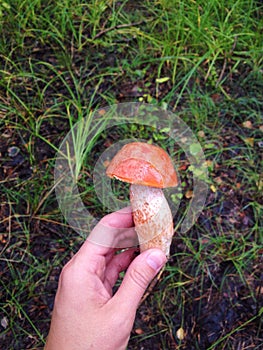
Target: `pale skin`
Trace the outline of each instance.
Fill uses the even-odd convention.
[[[110,350],[126,349],[135,318],[136,311],[141,299],[149,284],[166,262],[166,255],[159,249],[148,249],[134,259],[135,249],[131,248],[116,255],[116,249],[99,245],[87,239],[73,258],[66,264],[61,273],[53,311],[51,325],[45,350],[87,350],[91,349]],[[134,226],[130,209],[110,214],[104,217],[97,226],[96,230],[111,230],[120,228],[130,228]],[[112,291],[120,272],[127,270],[120,286],[114,296]]]

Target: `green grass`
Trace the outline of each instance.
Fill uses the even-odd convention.
[[[208,183],[209,189],[205,208],[196,224],[186,233],[176,233],[171,251],[171,258],[157,286],[139,309],[129,348],[170,349],[259,349],[262,342],[262,225],[263,209],[262,205],[263,173],[262,165],[263,55],[262,41],[263,9],[260,0],[200,1],[168,0],[133,2],[64,0],[56,2],[0,0],[0,234],[1,252],[0,347],[12,349],[37,349],[43,347],[47,332],[60,269],[77,250],[82,241],[63,218],[55,196],[54,168],[58,146],[75,123],[86,118],[88,122],[82,134],[78,134],[75,141],[76,165],[75,174],[84,203],[95,216],[100,217],[108,211],[96,197],[92,177],[94,163],[108,147],[122,139],[143,138],[169,149],[179,167],[183,194],[175,223],[179,227],[190,200],[194,176],[183,151],[163,133],[152,127],[135,124],[119,125],[94,137],[87,146],[83,143],[93,119],[93,112],[110,105],[122,102],[145,102],[172,111],[190,127],[198,139],[206,156],[209,175]],[[10,157],[8,149],[13,146],[20,148],[18,157]],[[115,195],[127,196],[127,191],[116,184]],[[185,337],[180,341],[175,334],[180,327],[184,329]],[[106,121],[102,114],[95,128],[102,128]]]

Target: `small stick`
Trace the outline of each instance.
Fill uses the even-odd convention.
[[[152,292],[154,288],[158,282],[160,280],[163,273],[165,269],[165,265],[159,272],[157,275],[152,281],[149,285],[139,304],[140,307],[142,305],[147,298]]]
[[[219,77],[216,84],[216,88],[218,87],[220,83],[223,78],[223,74],[224,75],[227,64],[228,59],[225,55],[223,66]],[[234,42],[232,47],[228,55],[229,56],[231,56],[233,53],[237,43],[237,36],[235,36]]]

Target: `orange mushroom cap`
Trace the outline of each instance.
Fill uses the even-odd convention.
[[[123,146],[121,150],[116,154],[110,163],[106,171],[107,175],[112,178],[116,178],[125,182],[135,184],[155,187],[160,188],[172,187],[177,186],[178,182],[176,173],[170,158],[168,154],[161,148],[157,146],[141,142],[133,142]]]

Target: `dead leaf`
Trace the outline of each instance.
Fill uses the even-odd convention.
[[[205,136],[205,134],[203,130],[201,130],[198,132],[198,136],[202,138],[206,137]]]
[[[215,186],[213,185],[211,185],[210,188],[212,191],[212,192],[216,193],[214,192],[217,192],[217,190]]]
[[[1,320],[1,325],[5,330],[7,328],[9,323],[7,318],[5,315]]]
[[[248,120],[249,121],[246,121],[242,123],[243,127],[250,129],[254,128],[253,127],[252,122]]]
[[[102,116],[106,113],[106,110],[104,109],[100,109],[98,112],[99,115]]]
[[[188,164],[184,164],[180,165],[180,166],[178,170],[180,171],[184,171],[188,168]]]
[[[176,331],[176,335],[179,340],[183,340],[185,337],[185,333],[183,328],[181,327]]]
[[[254,138],[245,138],[244,141],[246,144],[252,146],[250,147],[254,147]]]
[[[2,234],[0,234],[0,243],[5,244],[7,242],[6,235]]]
[[[189,199],[193,197],[193,191],[192,190],[188,190],[185,194],[185,196],[188,200]]]

